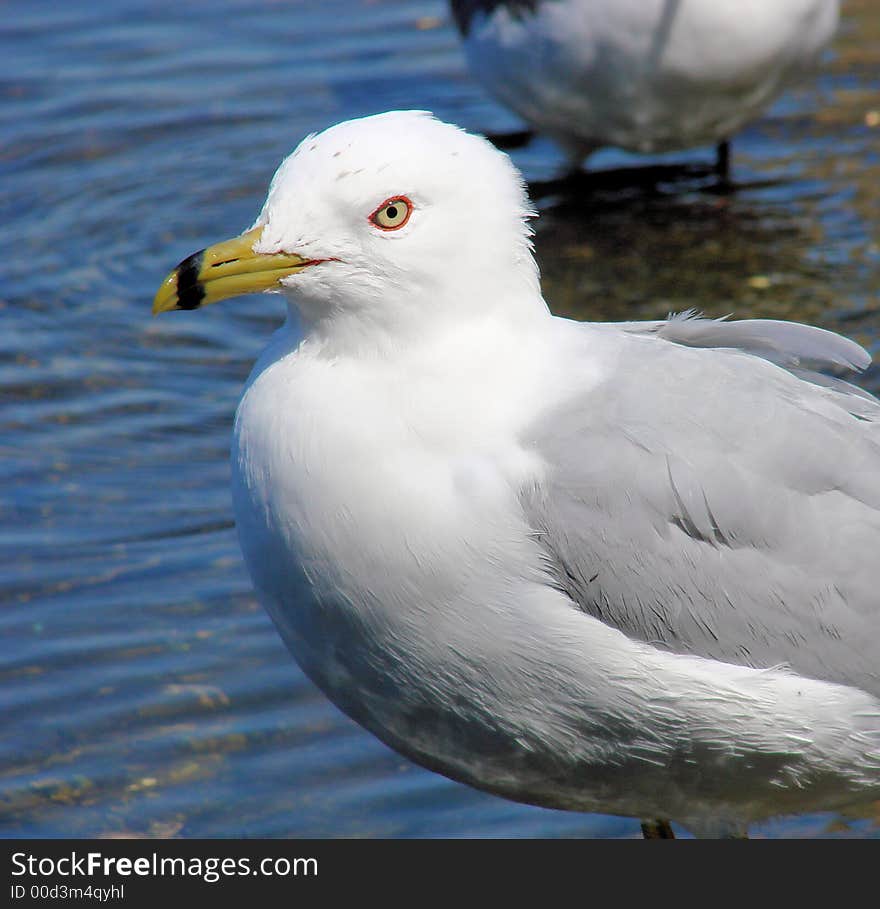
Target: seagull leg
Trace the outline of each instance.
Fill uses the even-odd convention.
[[[673,830],[669,821],[661,819],[647,821],[642,821],[641,826],[642,834],[644,839],[674,839],[675,835]]]
[[[730,140],[725,140],[716,146],[716,163],[715,170],[720,180],[724,183],[730,183]]]

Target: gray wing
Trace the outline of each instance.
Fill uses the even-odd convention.
[[[633,637],[673,651],[759,667],[787,664],[804,675],[855,685],[880,696],[880,402],[856,387],[812,370],[823,367],[864,367],[870,359],[858,345],[831,333],[783,322],[716,322],[689,317],[667,322],[595,327],[617,333],[621,351],[613,376],[589,392],[574,396],[535,423],[523,439],[548,465],[543,481],[522,491],[522,502],[552,581],[585,611]]]
[[[726,318],[716,319],[703,318],[695,309],[671,315],[665,320],[646,322],[606,323],[608,327],[634,334],[651,335],[686,346],[701,348],[733,348],[762,357],[785,367],[811,366],[819,368],[841,368],[849,370],[864,370],[871,363],[871,358],[861,345],[836,333],[813,326],[778,320],[756,319],[730,321]]]

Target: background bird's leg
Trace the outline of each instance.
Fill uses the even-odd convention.
[[[669,821],[660,819],[648,821],[642,821],[641,828],[644,839],[674,839],[675,835],[673,830]]]
[[[716,146],[716,163],[715,170],[720,180],[725,183],[729,182],[730,178],[730,140],[724,140]]]

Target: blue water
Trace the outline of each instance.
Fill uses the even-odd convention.
[[[341,715],[304,679],[252,595],[232,527],[227,458],[232,417],[242,382],[283,311],[278,299],[255,297],[199,313],[151,319],[150,302],[159,280],[183,256],[251,224],[276,165],[305,134],[345,118],[392,108],[419,107],[476,130],[498,132],[520,127],[469,78],[444,3],[389,0],[298,2],[67,2],[4,3],[0,9],[0,754],[0,836],[636,836],[635,820],[534,809],[484,795],[410,765]],[[630,171],[637,159],[606,150],[592,164],[615,174],[569,190],[550,183],[562,161],[543,139],[513,155],[532,182],[542,213],[537,241],[548,298],[559,312],[593,318],[656,317],[680,308],[801,318],[843,330],[878,349],[880,131],[871,125],[880,79],[880,13],[857,1],[823,70],[746,130],[733,147],[738,192],[718,195],[698,167],[712,158],[705,149],[663,159],[695,168],[648,183]],[[872,822],[824,815],[781,819],[754,829],[757,835],[866,834]],[[878,391],[878,374],[869,371],[864,384]]]

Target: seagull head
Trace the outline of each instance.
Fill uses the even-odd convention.
[[[154,300],[153,313],[195,308],[227,298],[256,292],[281,292],[288,296],[308,324],[326,327],[338,322],[391,329],[449,317],[458,320],[501,304],[515,309],[517,300],[541,301],[531,246],[530,209],[522,178],[508,157],[484,139],[438,120],[426,112],[398,111],[347,121],[305,139],[275,172],[264,206],[253,226],[242,235],[209,247],[184,259],[166,278]]]

